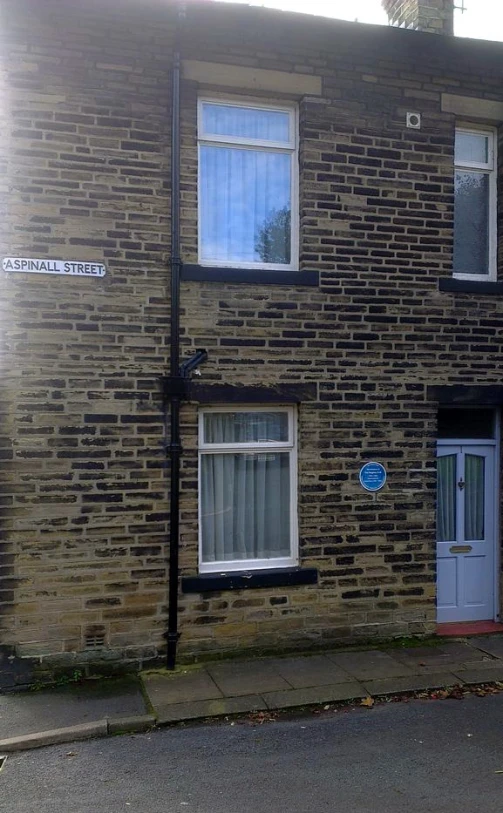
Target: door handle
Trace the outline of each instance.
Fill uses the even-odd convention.
[[[465,482],[462,477],[461,477],[457,484],[459,489],[462,491],[465,487]]]
[[[472,546],[470,545],[454,545],[450,547],[450,553],[468,553],[472,551]]]

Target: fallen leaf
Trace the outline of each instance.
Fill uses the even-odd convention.
[[[374,705],[375,701],[374,700],[371,696],[367,696],[367,697],[361,700],[360,705],[366,707],[370,708]]]
[[[432,699],[446,699],[449,695],[449,691],[444,689],[432,692],[431,695]]]
[[[252,724],[262,724],[265,722],[275,722],[278,718],[278,713],[274,712],[258,712],[249,714],[248,718]]]
[[[77,755],[77,752],[71,751],[70,751],[66,753],[67,758],[68,757],[73,757]]]

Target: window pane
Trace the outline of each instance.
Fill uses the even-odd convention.
[[[281,264],[290,264],[291,228],[291,154],[233,148],[202,146],[200,156],[201,255],[203,260],[230,262],[262,262]]]
[[[454,454],[439,457],[437,469],[437,533],[439,542],[450,541],[456,541],[456,464],[457,456]]]
[[[247,559],[265,559],[290,556],[290,453],[265,452],[248,454],[210,454],[201,456],[201,511],[202,559],[204,563],[219,561],[233,561]]]
[[[489,140],[488,136],[482,134],[478,134],[457,132],[455,138],[455,161],[483,163],[487,163],[489,158]]]
[[[281,142],[290,142],[290,125],[291,117],[288,112],[283,111],[256,109],[249,107],[240,107],[207,103],[203,103],[203,131],[205,135],[218,135]]]
[[[258,442],[263,443],[288,442],[288,414],[284,412],[224,412],[220,413],[204,413],[204,443],[242,443]]]
[[[457,170],[455,174],[454,242],[454,271],[458,273],[487,275],[489,271],[488,262],[489,239],[488,235],[489,213],[489,176],[483,173]]]
[[[490,439],[495,437],[495,414],[493,410],[489,409],[452,409],[446,408],[440,410],[438,416],[438,438],[462,439],[466,438],[475,439]]]
[[[465,541],[479,540],[483,540],[484,536],[484,466],[485,462],[482,456],[466,454],[465,459]]]

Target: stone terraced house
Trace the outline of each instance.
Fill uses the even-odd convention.
[[[0,304],[1,431],[0,644],[5,684],[34,669],[147,663],[161,657],[185,659],[296,649],[434,633],[438,624],[498,621],[500,609],[499,411],[503,401],[503,275],[498,227],[499,143],[503,121],[503,44],[452,37],[452,0],[383,0],[393,26],[381,27],[201,0],[181,4],[171,0],[1,0],[0,54],[2,245]]]

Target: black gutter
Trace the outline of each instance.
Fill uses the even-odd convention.
[[[170,403],[169,440],[166,444],[166,453],[170,460],[169,554],[168,603],[168,628],[165,634],[167,641],[167,669],[175,670],[177,646],[180,635],[178,628],[178,600],[179,586],[180,462],[182,451],[180,431],[180,403],[188,398],[188,379],[191,372],[208,357],[205,350],[198,350],[194,356],[180,365],[180,280],[182,264],[180,251],[180,31],[185,12],[185,4],[181,3],[178,8],[177,27],[173,60],[172,77],[171,156],[171,255],[170,259],[171,277],[170,354],[170,375],[161,379],[165,424],[167,423],[166,407]]]

